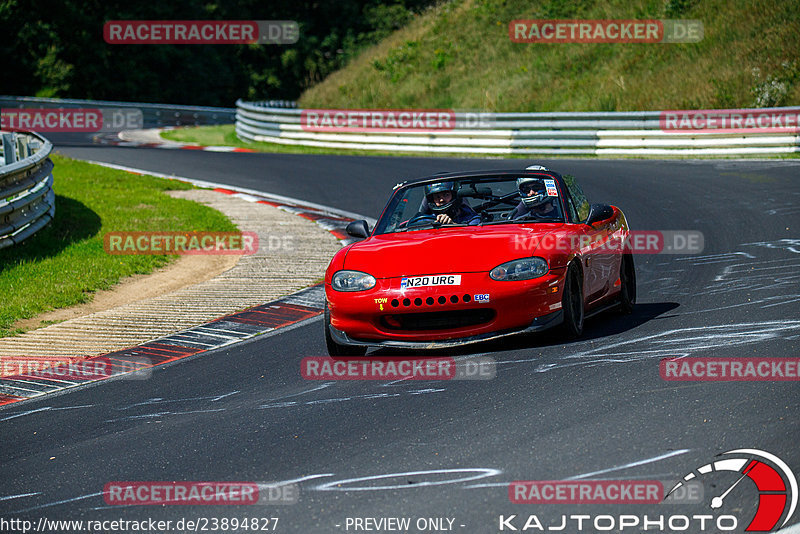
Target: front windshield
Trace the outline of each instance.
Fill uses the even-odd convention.
[[[564,222],[563,213],[558,190],[554,179],[545,176],[535,177],[527,176],[521,177],[508,177],[494,180],[478,179],[464,179],[447,182],[426,183],[407,187],[396,196],[376,226],[376,234],[381,234],[453,226],[504,224],[524,224],[542,222]]]

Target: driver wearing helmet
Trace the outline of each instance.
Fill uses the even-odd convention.
[[[437,221],[441,224],[461,224],[476,225],[480,223],[480,217],[469,205],[464,199],[458,199],[457,192],[457,184],[451,181],[428,184],[424,188],[425,197],[422,202],[419,213],[423,215],[435,215]]]
[[[529,177],[521,177],[517,179],[517,186],[521,199],[520,203],[514,208],[509,217],[511,219],[523,218],[527,216],[538,218],[559,218],[560,214],[554,203],[555,197],[551,197],[547,195],[546,186],[540,178]]]

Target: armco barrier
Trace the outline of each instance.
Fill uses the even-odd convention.
[[[150,128],[176,126],[191,126],[225,124],[230,124],[234,122],[236,109],[232,108],[187,106],[178,105],[85,100],[9,96],[1,95],[0,100],[0,108],[59,108],[63,109],[82,108],[95,108],[126,109],[142,111],[143,127]]]
[[[49,157],[53,145],[46,139],[33,133],[2,133],[3,154],[0,163],[0,249],[19,243],[39,230],[54,218],[55,210],[55,196],[53,190],[53,164]]]
[[[301,126],[301,109],[278,107],[262,102],[246,102],[239,100],[236,104],[236,131],[239,138],[249,141],[260,141],[290,145],[398,152],[430,152],[505,155],[537,155],[664,156],[710,155],[715,156],[774,155],[800,152],[800,137],[796,128],[792,132],[699,130],[667,131],[661,129],[661,112],[565,112],[543,113],[455,113],[456,127],[452,130],[389,132],[382,131],[352,132],[309,132]],[[797,107],[750,110],[759,113],[798,111]]]

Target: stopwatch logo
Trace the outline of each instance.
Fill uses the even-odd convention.
[[[798,501],[798,481],[785,462],[773,454],[758,449],[736,449],[721,454],[724,458],[702,466],[687,474],[668,492],[667,497],[687,482],[693,480],[697,480],[716,472],[733,472],[741,474],[735,482],[722,493],[713,497],[710,503],[711,509],[718,509],[722,507],[726,498],[739,484],[743,479],[748,478],[755,484],[758,492],[758,506],[754,517],[746,529],[749,532],[768,532],[773,530],[783,517],[782,528],[794,514]]]

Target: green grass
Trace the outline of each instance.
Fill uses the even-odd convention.
[[[450,0],[430,9],[335,73],[302,94],[298,104],[300,108],[436,108],[489,111],[616,111],[755,107],[800,105],[800,11],[798,1],[778,2],[767,0],[589,0],[580,3],[566,0]],[[513,44],[508,35],[508,22],[517,19],[557,19],[697,19],[704,23],[704,40],[691,44]],[[392,152],[294,146],[271,143],[248,143],[237,138],[232,125],[171,130],[162,135],[171,140],[203,144],[235,146],[273,153],[458,157],[469,157],[473,154]],[[533,159],[536,155],[488,156],[477,154],[473,156]],[[658,156],[653,158],[716,158],[720,156]],[[798,155],[771,156],[796,160]],[[595,157],[568,155],[572,158]]]
[[[451,0],[428,11],[303,94],[298,105],[304,108],[447,108],[495,111],[609,111],[760,107],[800,104],[800,10],[797,1],[747,0],[589,0],[580,3],[566,0]],[[508,22],[517,19],[574,19],[698,19],[704,23],[704,40],[691,44],[512,44],[508,35]]]
[[[192,189],[190,184],[148,176],[140,176],[53,155],[56,202],[55,220],[20,245],[0,250],[0,293],[2,300],[0,311],[0,337],[15,334],[12,327],[16,320],[34,317],[43,312],[90,301],[93,291],[110,288],[124,277],[135,274],[145,274],[174,260],[178,256],[140,255],[108,255],[103,248],[103,234],[113,231],[233,231],[237,229],[222,213],[198,203],[169,197],[163,191]]]

